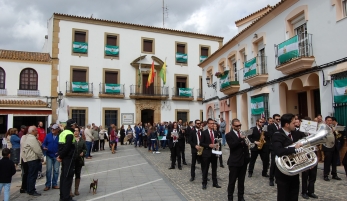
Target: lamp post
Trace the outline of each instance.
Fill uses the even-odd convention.
[[[209,84],[210,78],[211,77],[206,77],[207,85],[209,88],[211,87],[216,90],[217,86],[216,87],[217,83],[216,82]]]
[[[61,101],[63,98],[63,93],[60,91],[58,94],[57,101],[60,108]]]

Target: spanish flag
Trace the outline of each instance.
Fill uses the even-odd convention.
[[[146,87],[148,88],[154,81],[155,74],[154,69],[154,61],[152,61],[152,64],[151,69],[149,74],[147,83]]]

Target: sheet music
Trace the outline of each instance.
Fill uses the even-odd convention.
[[[302,120],[300,127],[300,129],[299,130],[305,133],[316,134],[317,130],[317,122],[305,120]]]
[[[218,155],[222,155],[222,151],[217,151],[213,149],[212,150],[212,154]]]

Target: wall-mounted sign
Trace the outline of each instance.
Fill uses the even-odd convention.
[[[132,125],[136,124],[134,122],[134,113],[121,113],[121,124],[124,125]]]

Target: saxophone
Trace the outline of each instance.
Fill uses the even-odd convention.
[[[267,131],[267,125],[264,125],[264,126],[261,133],[259,141],[260,144],[258,146],[258,150],[261,150],[264,144],[266,143],[265,138],[264,132]]]

